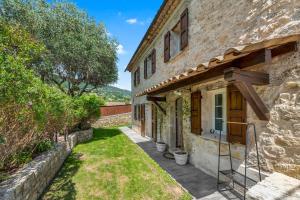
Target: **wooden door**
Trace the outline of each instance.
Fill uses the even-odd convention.
[[[153,103],[152,106],[152,138],[155,143],[157,140],[157,109],[155,105]]]
[[[179,148],[183,149],[183,142],[182,125],[182,98],[178,98],[176,101],[175,112],[175,117],[176,121],[175,119],[176,125],[176,147]]]
[[[238,89],[233,85],[229,85],[227,89],[227,117],[228,125],[227,123],[228,131],[227,138],[229,142],[234,143],[238,143],[245,144],[246,138],[246,125],[244,124],[237,124],[240,123],[246,123],[246,101]],[[236,123],[230,123],[231,122],[238,122]]]
[[[144,138],[145,136],[145,104],[142,104],[141,107],[141,112],[140,110],[141,114],[141,134]]]

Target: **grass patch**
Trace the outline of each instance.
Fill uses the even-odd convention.
[[[59,174],[42,198],[43,200],[68,199],[84,200],[93,199],[160,199],[191,199],[191,196],[187,193],[162,169],[146,154],[137,145],[133,143],[123,134],[116,128],[108,128],[104,129],[95,129],[93,140],[83,144],[80,144],[74,148],[72,153],[68,158]]]

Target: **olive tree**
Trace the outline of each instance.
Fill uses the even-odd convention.
[[[45,45],[47,50],[40,58],[33,67],[44,81],[57,85],[59,89],[71,96],[81,96],[84,92],[89,92],[97,88],[113,83],[117,81],[117,68],[116,64],[117,60],[117,42],[108,35],[103,23],[98,24],[84,12],[78,9],[74,4],[67,2],[57,2],[49,3],[44,0],[0,0],[1,4],[1,18],[10,23],[17,23],[21,25],[37,39],[41,41]]]

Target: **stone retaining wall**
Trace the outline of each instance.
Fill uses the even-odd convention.
[[[10,178],[9,180],[5,181],[0,184],[0,199],[7,200],[35,200],[39,198],[47,186],[48,186],[59,170],[73,147],[80,142],[84,142],[92,138],[92,129],[84,131],[80,131],[73,133],[68,136],[68,144],[62,143],[56,144],[55,148],[49,151],[44,153],[36,158],[31,162],[27,164]]]
[[[131,113],[126,113],[122,114],[116,115],[111,116],[101,117],[97,122],[93,124],[93,127],[97,128],[106,127],[118,126],[123,125],[127,125],[131,123]]]

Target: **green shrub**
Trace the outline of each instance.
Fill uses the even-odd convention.
[[[104,104],[104,100],[100,97],[95,94],[91,93],[92,94],[83,94],[82,96],[78,97],[74,97],[73,106],[74,113],[75,117],[79,123],[78,124],[78,128],[83,129],[89,128],[89,125],[92,120],[100,116],[100,106]]]
[[[35,152],[37,153],[41,153],[49,150],[53,147],[53,143],[52,141],[48,139],[43,139],[45,140],[41,140],[36,146],[36,148]]]
[[[32,160],[32,153],[28,150],[24,150],[22,151],[17,153],[11,157],[11,162],[10,160],[11,166],[9,167],[16,167],[20,165],[22,165],[26,163],[27,163]]]

